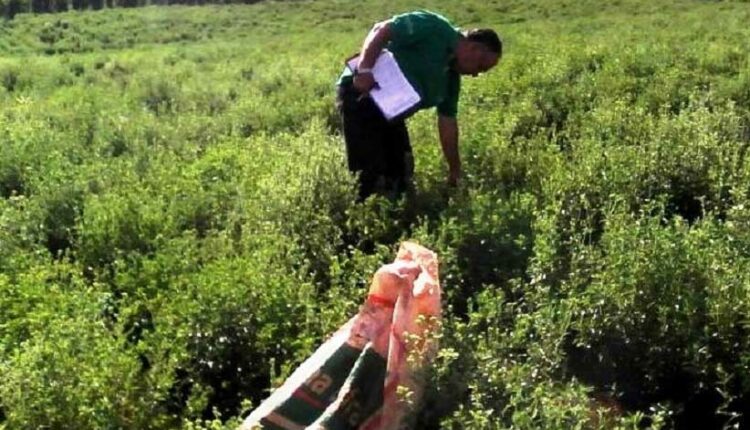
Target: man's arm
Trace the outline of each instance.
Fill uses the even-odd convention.
[[[438,115],[438,129],[442,150],[448,164],[449,171],[448,180],[449,185],[456,186],[461,175],[461,164],[458,147],[459,130],[458,129],[458,122],[456,118],[442,115]]]
[[[362,73],[361,70],[372,69],[378,57],[392,36],[389,21],[383,21],[375,25],[372,30],[365,39],[360,54],[360,61],[358,67],[359,73],[355,74],[353,85],[355,89],[362,93],[368,93],[376,83],[372,73]]]

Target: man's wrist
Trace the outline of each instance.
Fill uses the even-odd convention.
[[[373,73],[373,69],[370,67],[357,67],[356,72],[356,74],[360,74],[358,75],[365,74],[371,74]]]

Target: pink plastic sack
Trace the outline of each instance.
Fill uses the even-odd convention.
[[[440,325],[441,307],[437,257],[435,253],[415,243],[405,242],[401,246],[394,262],[383,266],[374,275],[367,300],[357,315],[344,325],[309,358],[267,399],[245,420],[240,429],[300,430],[304,429],[329,430],[357,429],[374,430],[408,428],[422,394],[424,379],[421,375],[437,350],[437,333]]]

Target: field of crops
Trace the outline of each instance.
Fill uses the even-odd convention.
[[[412,238],[440,255],[445,310],[441,349],[431,371],[418,428],[483,429],[653,428],[714,429],[750,427],[750,38],[750,3],[685,0],[459,0],[388,1],[305,0],[217,6],[165,6],[20,16],[0,23],[0,429],[50,428],[231,429],[363,303],[370,278],[379,265],[392,260],[400,241]],[[505,41],[505,56],[488,75],[464,79],[459,112],[464,179],[458,188],[448,187],[433,111],[419,113],[409,121],[416,162],[415,191],[397,202],[375,197],[358,204],[355,181],[347,171],[333,88],[344,59],[357,50],[372,22],[421,7],[440,12],[462,27],[493,26]]]

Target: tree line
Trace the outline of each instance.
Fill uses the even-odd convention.
[[[107,8],[117,8],[121,7],[128,8],[140,7],[152,5],[170,5],[174,4],[189,5],[220,4],[250,4],[259,2],[261,0],[0,0],[0,6],[2,9],[2,14],[5,19],[13,19],[17,14],[24,13],[52,13],[63,12],[71,10],[99,10]]]

